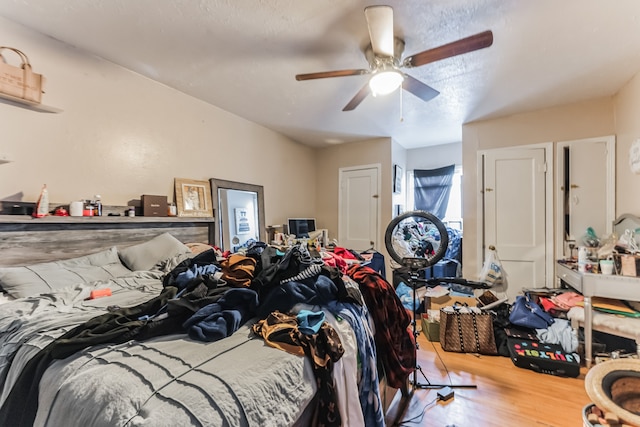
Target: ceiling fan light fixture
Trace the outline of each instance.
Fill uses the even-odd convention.
[[[369,80],[369,86],[373,96],[382,95],[386,95],[398,89],[401,85],[404,79],[403,73],[396,69],[387,69],[376,72]]]

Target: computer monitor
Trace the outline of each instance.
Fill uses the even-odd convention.
[[[315,218],[289,218],[288,221],[289,234],[294,234],[298,238],[309,238],[309,232],[317,231],[316,230]]]

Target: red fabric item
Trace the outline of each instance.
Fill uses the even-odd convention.
[[[343,258],[344,259],[349,259],[356,260],[357,258],[348,250],[342,247],[335,247],[333,251],[333,253]]]
[[[408,312],[403,306],[393,287],[379,274],[372,269],[368,267],[355,264],[348,269],[347,275],[357,282],[366,304],[375,324],[375,333],[374,337],[378,356],[384,367],[388,383],[391,387],[399,388],[406,384],[407,379],[414,369],[416,364],[416,355],[415,338],[409,329],[411,318]]]
[[[550,313],[554,311],[555,310],[562,310],[562,308],[558,306],[552,301],[548,298],[544,297],[540,297],[539,300],[540,305],[541,305],[544,310]]]
[[[346,262],[342,257],[331,252],[324,252],[322,256],[323,262],[328,266],[334,267],[340,270],[341,273],[346,274],[348,266]]]

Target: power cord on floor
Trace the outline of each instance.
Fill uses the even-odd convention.
[[[454,391],[449,387],[445,387],[438,391],[436,398],[425,404],[420,413],[411,418],[402,421],[398,424],[399,426],[418,423],[420,425],[422,425],[422,421],[426,412],[428,408],[436,402],[441,401],[446,402],[454,397]]]
[[[402,421],[397,425],[400,426],[413,424],[417,424],[420,425],[423,419],[428,407],[429,407],[439,400],[440,400],[440,397],[437,397],[426,404],[425,404],[420,413],[413,417]]]

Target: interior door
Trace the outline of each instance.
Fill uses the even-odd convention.
[[[545,223],[546,209],[546,179],[545,148],[510,148],[487,151],[484,157],[484,246],[485,250],[491,245],[495,247],[507,277],[507,285],[495,290],[505,292],[510,301],[522,293],[522,288],[541,287],[546,286],[546,262],[547,248]]]
[[[339,223],[338,238],[340,246],[357,250],[366,250],[372,248],[378,249],[379,175],[379,166],[364,166],[351,168],[341,168],[339,172],[340,180],[339,193]]]

